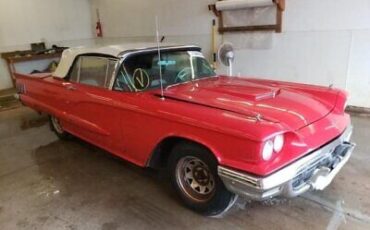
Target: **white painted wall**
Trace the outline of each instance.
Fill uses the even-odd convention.
[[[93,42],[93,33],[91,29],[91,13],[89,0],[0,0],[0,52],[5,52],[19,50],[30,49],[30,43],[44,41],[49,45],[55,44],[60,45],[79,45]],[[12,87],[11,81],[5,64],[1,59],[0,64],[0,90],[7,88]],[[32,65],[44,67],[48,63],[44,61],[33,62]],[[30,69],[29,64],[20,64],[20,69]]]
[[[167,37],[166,42],[187,43],[194,43],[202,46],[208,54],[210,47],[210,35],[211,31],[212,15],[208,10],[208,4],[215,2],[212,0],[157,0],[153,1],[143,0],[90,0],[91,4],[91,9],[93,13],[93,20],[96,21],[96,9],[99,8],[105,37],[114,38],[116,42],[123,38],[129,38],[136,41],[145,40],[150,40],[155,41],[154,37],[155,33],[155,17],[159,16],[161,34]]]
[[[238,49],[234,72],[243,75],[324,85],[333,84],[351,92],[351,105],[370,107],[370,0],[287,0],[287,9],[284,15],[284,32],[280,34],[270,33],[253,33],[219,37],[219,41],[224,40],[233,42]],[[210,56],[211,22],[213,15],[208,10],[206,6],[216,0],[157,0],[153,1],[141,0],[34,0],[0,0],[0,52],[27,49],[30,43],[45,40],[49,45],[54,44],[71,46],[95,43],[116,43],[124,41],[154,41],[155,27],[155,15],[159,16],[162,34],[166,36],[167,42],[186,43],[194,43],[201,46],[206,54]],[[95,8],[100,9],[105,39],[92,40],[95,27]],[[12,87],[4,63],[0,61],[0,89]],[[18,69],[28,69],[26,65]],[[40,67],[46,63],[39,62]],[[220,67],[221,72],[226,70]]]
[[[237,39],[225,35],[224,40],[230,40],[236,43],[244,42],[244,48],[237,50],[236,72],[244,75],[325,85],[334,84],[351,92],[351,105],[370,107],[370,0],[287,0],[287,9],[284,15],[284,32],[280,34],[250,34],[241,36]],[[140,0],[90,0],[94,19],[96,7],[100,9],[104,28],[105,36],[113,38],[118,42],[120,38],[134,36],[136,40],[145,39],[153,39],[155,15],[159,15],[162,33],[167,36],[168,41],[184,43],[195,43],[201,45],[208,55],[210,50],[210,41],[212,13],[208,12],[207,5],[216,0],[158,0],[154,1]],[[240,44],[235,44],[240,48]]]

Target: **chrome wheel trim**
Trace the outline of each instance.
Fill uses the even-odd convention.
[[[180,159],[176,166],[176,180],[179,187],[184,194],[189,198],[197,202],[205,202],[211,199],[215,192],[215,178],[208,166],[208,165],[198,158],[194,157],[187,156]]]
[[[56,117],[52,116],[51,117],[52,124],[54,128],[54,129],[57,133],[62,134],[64,133],[64,131],[61,126],[59,121]]]

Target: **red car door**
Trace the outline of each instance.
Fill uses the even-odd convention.
[[[119,125],[120,121],[119,110],[115,108],[111,90],[109,90],[110,81],[117,61],[106,57],[88,56],[80,56],[75,64],[76,71],[71,71],[70,82],[65,84],[66,92],[66,104],[68,104],[66,111],[68,115],[67,123],[64,127],[73,134],[94,144],[113,152],[120,152],[122,145]]]

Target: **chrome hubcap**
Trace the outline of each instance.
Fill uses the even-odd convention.
[[[64,132],[61,126],[59,121],[56,117],[52,116],[51,119],[53,126],[56,132],[59,132],[57,133],[62,134]]]
[[[200,202],[204,202],[209,200],[213,196],[215,189],[215,182],[214,177],[210,171],[208,166],[201,160],[195,157],[185,157],[180,159],[177,165],[176,170],[176,177],[177,181],[180,186],[181,190],[190,198],[196,201]]]

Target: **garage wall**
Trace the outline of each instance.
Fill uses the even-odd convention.
[[[236,43],[238,47],[235,70],[237,74],[292,81],[323,85],[333,84],[338,87],[346,88],[352,95],[350,105],[370,107],[370,35],[370,1],[366,0],[309,0],[287,0],[287,9],[284,16],[284,30],[283,34],[267,33],[256,33],[244,34],[236,38],[232,36],[226,36],[222,39]],[[118,41],[118,38],[135,36],[135,39],[153,39],[155,15],[159,15],[162,33],[167,35],[167,40],[182,43],[192,42],[201,45],[209,56],[212,13],[208,12],[207,5],[216,1],[208,0],[189,0],[185,1],[173,0],[158,0],[154,1],[140,0],[91,0],[92,17],[95,18],[95,9],[99,7],[103,22],[105,35]]]
[[[213,3],[213,0],[188,0],[184,1],[178,0],[158,0],[154,1],[142,0],[90,0],[91,4],[92,16],[96,21],[96,9],[99,8],[105,37],[104,42],[108,38],[112,39],[116,42],[122,39],[128,39],[136,41],[146,40],[155,41],[155,17],[159,16],[161,34],[166,35],[166,42],[187,43],[193,43],[201,45],[208,53],[210,45],[210,39],[212,15],[209,13],[207,5]]]
[[[55,44],[60,45],[76,45],[89,43],[93,42],[93,33],[91,29],[91,14],[89,0],[26,0],[0,0],[0,52],[4,52],[28,49],[30,48],[30,43],[44,41],[49,45]],[[0,90],[11,87],[12,86],[5,63],[1,59],[0,64]],[[48,62],[38,61],[31,65],[45,66]],[[29,69],[30,64],[20,64],[19,69]]]
[[[219,37],[219,41],[224,40],[231,41],[238,47],[235,68],[236,74],[325,85],[333,84],[339,87],[345,88],[351,92],[351,105],[370,107],[370,22],[370,0],[355,0],[351,1],[343,0],[287,0],[287,9],[284,16],[284,30],[283,34],[267,33],[252,33],[245,35]],[[31,42],[45,41],[49,44],[67,45],[71,46],[94,43],[93,34],[96,8],[100,8],[104,29],[105,39],[96,41],[100,43],[115,43],[123,41],[152,41],[155,31],[154,19],[157,14],[160,20],[162,33],[167,36],[167,42],[186,43],[194,43],[202,46],[206,54],[210,56],[210,39],[212,14],[207,10],[207,5],[215,1],[211,0],[200,1],[196,0],[179,1],[175,0],[158,0],[154,1],[140,0],[133,1],[127,0],[30,0],[26,1],[18,0],[0,0],[0,52],[27,49]],[[0,89],[11,87],[11,83],[4,63],[0,60]],[[20,69],[28,69],[27,66],[20,66]],[[39,66],[47,63],[38,62]],[[224,68],[219,71],[224,72]]]
[[[273,40],[273,45],[269,48],[262,50],[251,49],[239,51],[239,57],[244,61],[244,65],[238,65],[239,71],[247,70],[248,74],[259,76],[272,76],[279,79],[290,80],[323,85],[333,84],[338,87],[345,88],[351,93],[350,105],[370,107],[370,23],[370,0],[355,0],[351,1],[339,0],[313,0],[309,1],[303,0],[287,0],[287,10],[285,14],[284,33],[280,35],[275,33]]]

